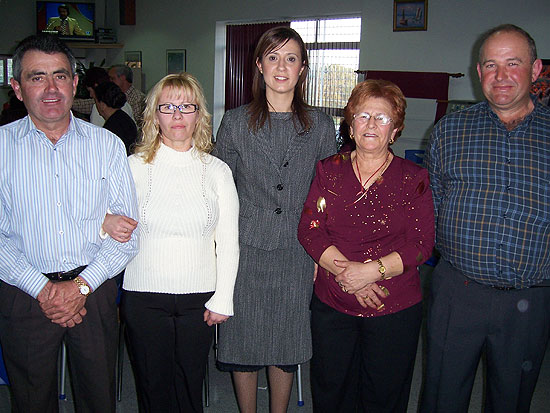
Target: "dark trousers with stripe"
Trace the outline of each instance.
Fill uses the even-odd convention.
[[[485,352],[487,364],[487,374],[485,412],[528,412],[547,344],[550,325],[550,287],[537,287],[520,290],[499,290],[473,281],[442,259],[434,270],[428,319],[428,343],[426,378],[421,407],[421,412],[467,412],[476,370],[481,356]]]
[[[108,280],[87,298],[85,306],[87,313],[82,323],[72,328],[65,328],[53,323],[42,313],[37,300],[15,287],[5,283],[0,283],[0,337],[7,371],[14,399],[15,411],[21,413],[49,413],[58,411],[58,384],[57,363],[60,346],[64,339],[66,343],[77,412],[116,412],[115,393],[115,370],[118,328],[116,300],[117,290],[114,280]]]
[[[409,396],[422,316],[422,307],[421,303],[392,314],[378,317],[366,318],[353,316],[342,313],[323,303],[315,295],[311,304],[312,313],[312,325],[313,357],[311,361],[311,381],[314,412],[338,413],[365,412],[373,413],[382,412],[406,412]]]
[[[122,315],[125,322],[131,357],[135,375],[140,412],[152,413],[191,412],[202,412],[202,384],[204,379],[209,350],[213,340],[214,327],[209,327],[203,319],[205,309],[204,305],[214,293],[176,294],[133,292],[124,290],[122,298]]]

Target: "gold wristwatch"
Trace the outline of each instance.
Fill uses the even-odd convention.
[[[77,277],[73,279],[74,282],[77,286],[79,290],[80,294],[86,297],[91,294],[91,290],[90,288],[84,280],[79,277]]]
[[[382,259],[378,259],[376,260],[379,265],[378,272],[379,270],[380,276],[381,274],[380,280],[385,280],[387,279],[385,274],[386,272],[386,268],[383,264],[381,260]]]

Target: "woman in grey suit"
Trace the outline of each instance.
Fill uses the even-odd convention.
[[[312,292],[314,265],[297,240],[297,228],[301,211],[313,177],[316,162],[336,152],[335,129],[331,117],[307,105],[304,100],[304,84],[308,70],[308,58],[304,43],[297,32],[287,27],[277,27],[266,32],[260,39],[255,51],[255,68],[252,103],[227,112],[224,117],[218,134],[214,154],[226,162],[232,169],[240,200],[239,234],[241,255],[234,296],[234,317],[221,326],[218,357],[221,370],[232,371],[239,405],[241,412],[255,412],[258,370],[268,366],[271,412],[286,412],[293,378],[297,365],[311,359],[311,342],[309,320],[309,308]]]

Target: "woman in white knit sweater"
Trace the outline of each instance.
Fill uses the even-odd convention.
[[[122,315],[126,323],[133,366],[136,375],[140,412],[189,412],[202,411],[202,384],[215,326],[233,315],[233,289],[238,267],[238,199],[231,171],[225,163],[208,154],[212,149],[210,116],[207,111],[202,89],[196,79],[189,73],[165,76],[149,93],[144,116],[143,137],[129,161],[136,187],[140,213],[138,225],[140,252],[127,267],[123,284]],[[132,230],[132,222],[123,217],[111,217],[103,226],[108,233],[122,241]]]

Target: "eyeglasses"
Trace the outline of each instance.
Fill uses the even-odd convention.
[[[199,108],[199,106],[195,104],[185,103],[180,105],[176,105],[171,103],[165,103],[167,104],[162,104],[158,106],[159,112],[165,114],[175,114],[177,109],[182,114],[190,114],[196,112]]]
[[[359,114],[353,115],[354,120],[355,120],[360,124],[367,124],[371,118],[372,116],[374,119],[375,123],[379,126],[385,126],[389,124],[389,123],[393,121],[390,117],[382,113],[376,114],[377,115],[372,115],[366,112],[364,112]]]

